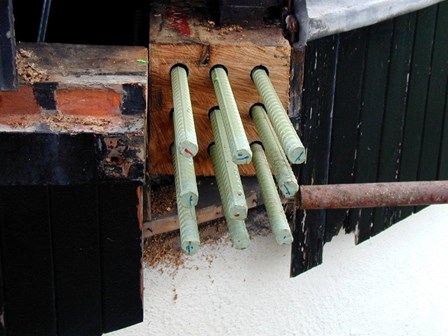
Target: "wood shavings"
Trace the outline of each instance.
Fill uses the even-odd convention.
[[[38,82],[47,81],[49,77],[45,69],[41,69],[33,62],[30,60],[36,58],[33,52],[21,48],[17,50],[16,56],[16,60],[17,72],[19,76],[24,82],[32,84]]]
[[[170,185],[160,186],[154,187],[151,191],[151,213],[153,217],[157,217],[162,216],[175,210],[176,208],[176,202],[175,189],[174,184]]]
[[[54,114],[49,114],[45,119],[48,126],[52,131],[73,131],[77,126],[82,128],[84,130],[88,130],[94,132],[104,132],[104,128],[112,124],[112,119],[107,119],[89,116],[81,117],[66,115],[59,111]]]

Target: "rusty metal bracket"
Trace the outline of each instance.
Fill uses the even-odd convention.
[[[401,182],[379,183],[346,184],[324,185],[302,185],[296,197],[295,205],[301,209],[337,209],[360,208],[382,207],[391,206],[410,206],[436,204],[444,204],[448,203],[448,181],[424,181],[420,182]]]

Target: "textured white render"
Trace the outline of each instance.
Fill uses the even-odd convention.
[[[172,276],[167,268],[162,275],[157,269],[144,269],[145,289],[145,318],[143,323],[108,335],[119,336],[132,336],[165,335],[170,336],[251,335],[356,336],[366,335],[383,336],[401,336],[416,335],[447,336],[448,330],[448,205],[429,207],[365,242],[355,247],[353,235],[340,234],[324,247],[324,264],[295,278],[289,279],[290,247],[276,245],[273,235],[254,237],[248,250],[242,251],[232,249],[228,240],[211,246],[205,246]]]

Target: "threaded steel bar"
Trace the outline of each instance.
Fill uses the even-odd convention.
[[[230,159],[230,154],[226,145],[221,147],[214,143],[209,146],[209,150],[216,176],[219,192],[223,206],[225,216],[229,219],[246,219],[248,210],[243,188],[236,164],[233,163]]]
[[[228,140],[232,159],[233,162],[237,164],[245,164],[250,163],[252,156],[249,145],[234,96],[230,84],[225,67],[219,65],[212,68],[210,74],[219,106],[222,112],[226,135]]]
[[[171,145],[170,151],[172,156],[174,171],[175,180],[176,196],[178,201],[186,207],[193,207],[197,204],[198,200],[198,192],[196,180],[196,176],[194,166],[193,157],[189,156],[188,157],[181,155],[176,149],[174,145]]]
[[[284,210],[267,161],[263,148],[260,143],[255,142],[250,145],[253,153],[253,163],[255,168],[257,179],[259,184],[269,220],[272,230],[276,238],[277,244],[292,244],[293,238]]]
[[[297,206],[303,209],[312,209],[363,208],[393,206],[409,206],[435,204],[444,204],[448,203],[448,181],[422,181],[420,182],[402,182],[380,183],[346,184],[324,185],[306,185],[300,186],[300,191],[297,198]]]
[[[279,187],[285,197],[291,197],[295,195],[299,189],[298,183],[286,156],[280,143],[264,108],[261,104],[254,104],[250,110],[250,114],[256,126],[257,131],[263,144],[267,158]]]
[[[259,66],[252,69],[251,76],[267,110],[268,115],[283,148],[290,162],[294,164],[299,164],[305,162],[305,149],[284,108],[269,78],[267,70],[263,66]]]
[[[176,149],[184,156],[195,156],[198,151],[198,146],[195,128],[188,81],[188,74],[186,68],[182,65],[175,65],[170,72],[172,86],[174,111],[173,116]]]
[[[245,249],[249,247],[250,243],[250,238],[244,220],[232,219],[226,218],[227,225],[230,235],[232,243],[234,248],[239,249]]]
[[[199,251],[200,239],[198,230],[198,226],[196,216],[195,207],[185,207],[177,198],[177,208],[179,220],[180,232],[181,246],[183,251],[187,254],[192,255]]]

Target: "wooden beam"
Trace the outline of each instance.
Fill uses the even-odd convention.
[[[173,107],[171,86],[169,73],[172,66],[177,63],[184,63],[189,69],[189,85],[199,146],[199,151],[195,159],[196,174],[205,176],[214,175],[211,161],[207,153],[207,147],[213,140],[211,128],[207,115],[210,108],[218,104],[209,75],[210,68],[218,63],[227,66],[230,81],[248,139],[252,141],[258,139],[255,127],[248,114],[250,106],[261,99],[249,75],[254,66],[265,65],[270,71],[270,78],[285,108],[288,104],[288,98],[290,67],[290,48],[288,42],[283,38],[280,28],[272,27],[249,30],[236,26],[217,28],[213,23],[203,20],[200,15],[190,8],[186,9],[172,6],[157,6],[151,17],[150,40],[150,141],[149,145],[150,173],[173,174],[171,159],[169,155],[169,145],[174,141],[172,121],[170,117],[170,111]],[[254,175],[253,165],[242,165],[239,172],[243,175]]]
[[[219,195],[216,182],[214,178],[208,178],[201,181],[202,182],[198,186],[200,198],[196,208],[197,220],[198,224],[202,224],[224,217],[223,209]],[[143,237],[148,238],[155,235],[167,232],[178,230],[179,226],[177,211],[173,211],[160,217],[155,217],[150,221],[143,222]],[[255,177],[247,177],[242,179],[247,204],[249,209],[253,208],[259,205],[263,204],[259,190],[259,186]]]

